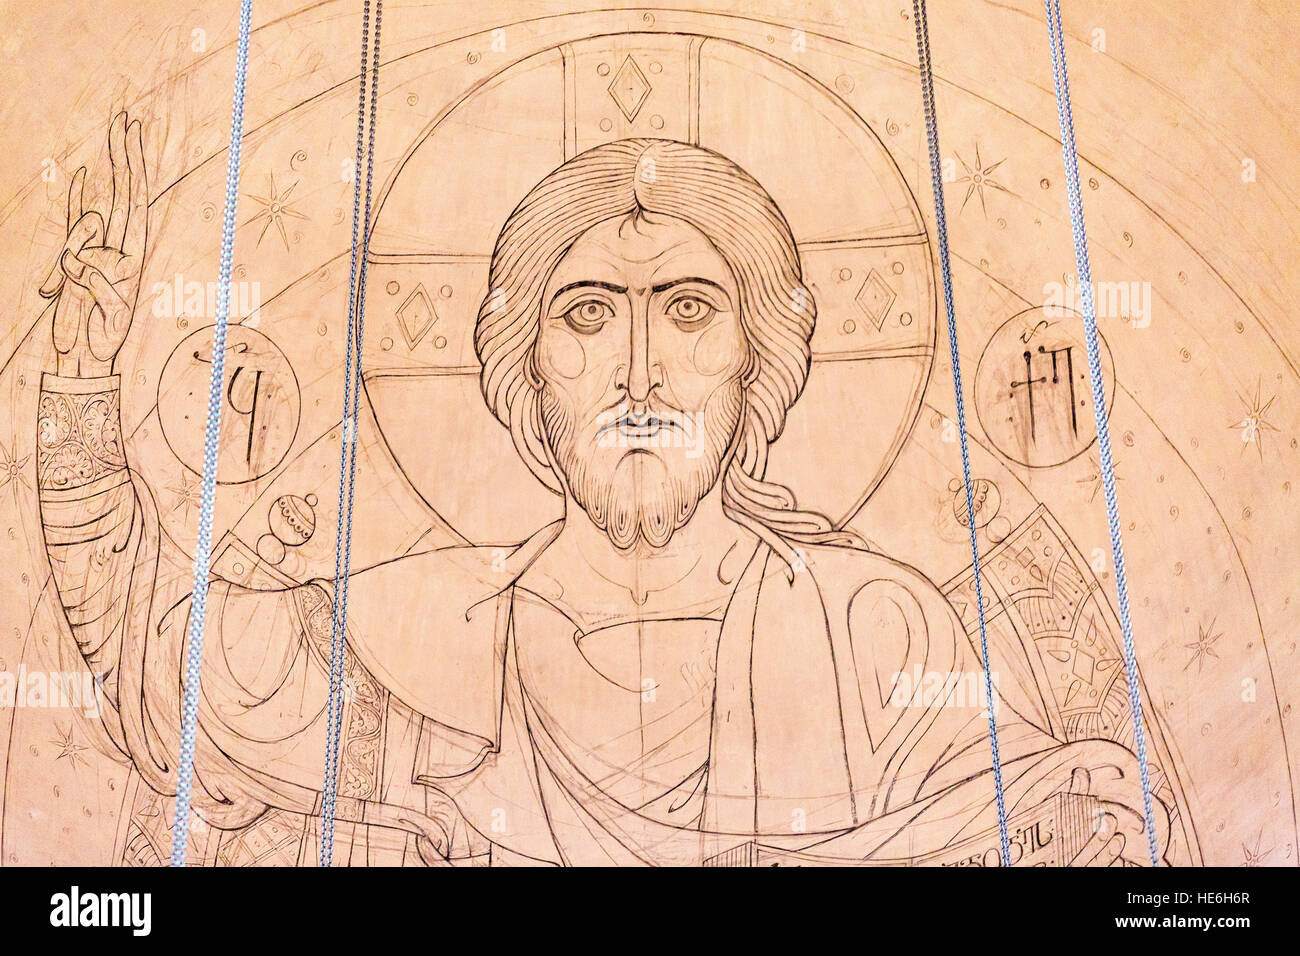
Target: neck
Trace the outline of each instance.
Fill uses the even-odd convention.
[[[616,547],[571,497],[566,497],[565,524],[547,551],[547,557],[559,560],[552,566],[569,580],[586,579],[596,584],[596,591],[611,589],[625,593],[638,608],[654,603],[682,609],[726,600],[758,543],[756,536],[723,514],[719,482],[699,504],[689,523],[675,532],[665,547],[655,549],[640,540],[630,551]]]

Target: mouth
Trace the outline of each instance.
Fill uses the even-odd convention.
[[[609,432],[613,432],[629,440],[643,440],[655,438],[663,433],[675,430],[680,433],[685,433],[679,422],[669,418],[663,418],[653,415],[643,415],[625,414],[599,427],[597,434],[597,439]]]

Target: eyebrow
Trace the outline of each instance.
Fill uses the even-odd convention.
[[[568,292],[576,289],[594,287],[616,294],[627,294],[628,288],[611,283],[594,280],[581,280],[566,285],[559,289],[552,298],[556,298]]]
[[[659,293],[679,285],[686,284],[701,284],[709,286],[716,289],[729,299],[725,289],[718,283],[712,280],[701,277],[689,276],[679,278],[655,285],[651,288],[653,293]]]

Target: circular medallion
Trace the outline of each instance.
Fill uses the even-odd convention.
[[[1095,417],[1082,318],[1075,312],[1059,307],[1027,309],[1006,321],[992,336],[981,355],[975,378],[975,407],[980,426],[997,451],[1012,462],[1035,468],[1051,467],[1071,460],[1086,451],[1096,439]],[[1114,371],[1109,348],[1099,336],[1108,407],[1114,392]]]
[[[285,355],[266,335],[245,326],[230,326],[227,336],[222,399],[218,482],[224,484],[240,484],[266,476],[283,461],[292,444],[299,423],[300,395],[296,377]],[[163,435],[171,452],[189,470],[202,475],[211,376],[213,334],[211,325],[185,337],[168,358],[161,375],[158,398],[158,412]]]

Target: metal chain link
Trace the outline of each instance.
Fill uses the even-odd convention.
[[[332,865],[342,707],[344,640],[346,625],[366,283],[372,194],[382,0],[376,2],[374,48],[370,60],[369,129],[363,152],[366,158],[365,217],[361,219],[361,165],[366,112],[366,79],[370,2],[364,4],[344,391],[334,586],[326,764],[321,823],[321,866]],[[228,319],[252,0],[242,0],[209,400],[199,522],[185,670],[172,866],[184,866],[187,858],[199,687],[211,557],[211,541],[224,380],[224,356]],[[1045,0],[1073,235],[1098,437],[1098,447],[1112,548],[1129,695],[1141,781],[1146,833],[1152,866],[1158,864],[1148,761],[1107,418],[1104,377],[1100,355],[1059,4],[1059,0]],[[925,0],[913,0],[923,99],[967,511],[973,518],[974,502],[952,282]],[[976,530],[968,519],[1002,857],[1010,860],[1006,814]]]
[[[1010,851],[991,666],[989,655],[976,526],[973,487],[969,457],[969,447],[953,294],[940,153],[925,0],[913,0],[913,8],[936,220],[936,228],[944,298],[966,503],[986,700],[1001,854],[1002,860],[1010,866]]]
[[[364,219],[361,207],[361,168],[367,111],[367,54],[369,31],[370,1],[364,0],[354,185],[349,292],[349,309],[344,372],[344,404],[341,425],[338,512],[332,604],[332,623],[327,742],[321,813],[320,866],[332,866],[343,702],[343,675],[356,463],[357,425],[361,387],[360,379],[364,337],[365,301],[373,180],[373,170],[383,2],[378,0],[375,7],[374,44],[370,62],[369,128],[364,147],[366,162]]]
[[[1081,196],[1077,149],[1071,105],[1059,0],[1044,0],[1049,34],[1072,230],[1096,425],[1099,460],[1111,542],[1130,709],[1132,714],[1142,793],[1145,828],[1151,865],[1158,866],[1159,856],[1155,830],[1147,750],[1135,650],[1132,634],[1121,527],[1119,518],[1106,403],[1104,373],[1101,361],[1088,247]]]
[[[211,376],[205,439],[198,535],[195,548],[194,572],[185,666],[171,866],[185,866],[188,849],[198,701],[211,557],[211,541],[218,459],[231,274],[241,155],[248,50],[250,37],[252,0],[242,0],[239,30],[221,250],[216,322],[214,329]]]

